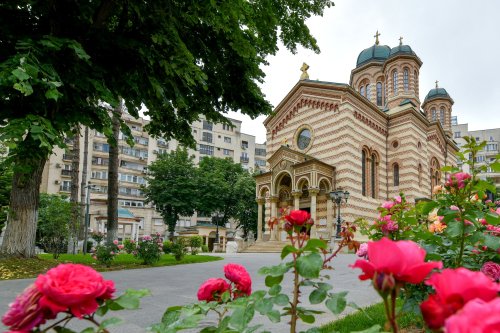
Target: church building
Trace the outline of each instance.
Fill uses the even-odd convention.
[[[409,45],[404,45],[401,38],[399,45],[392,48],[386,45],[380,45],[377,31],[375,44],[361,52],[351,73],[349,84],[310,80],[307,73],[307,65],[303,64],[301,78],[264,122],[267,132],[267,159],[270,171],[256,176],[257,187],[256,192],[259,211],[258,226],[258,241],[284,240],[286,235],[279,225],[270,228],[268,221],[280,216],[280,208],[302,209],[310,212],[315,224],[311,231],[311,237],[320,237],[328,239],[335,236],[336,205],[330,199],[329,192],[340,189],[349,192],[350,198],[341,207],[342,221],[354,222],[359,217],[373,222],[378,215],[376,208],[385,200],[403,192],[409,201],[430,197],[432,188],[445,179],[440,170],[444,165],[456,165],[455,153],[459,150],[452,138],[451,120],[453,100],[444,88],[438,87],[430,90],[422,102],[419,97],[419,75],[422,61]]]

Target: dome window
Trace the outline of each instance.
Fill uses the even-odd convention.
[[[446,125],[445,124],[445,112],[444,108],[441,108],[440,111],[440,121],[442,126]]]
[[[431,110],[431,119],[432,121],[436,121],[437,119],[437,115],[436,110],[437,109],[433,108]]]
[[[409,88],[409,73],[407,68],[405,68],[404,71],[403,75],[404,91],[407,92],[408,92]]]
[[[393,72],[393,91],[394,95],[397,95],[398,93],[398,72],[399,71],[395,70]]]
[[[365,96],[365,88],[366,87],[362,86],[360,88],[360,94],[363,96]]]
[[[370,84],[367,84],[366,87],[366,95],[365,97],[369,100],[371,100],[371,93]]]
[[[378,106],[382,106],[382,84],[381,82],[377,82],[376,87],[376,102]]]

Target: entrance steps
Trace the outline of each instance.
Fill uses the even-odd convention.
[[[284,246],[289,244],[289,242],[281,241],[257,241],[241,252],[246,253],[281,253],[282,250]]]

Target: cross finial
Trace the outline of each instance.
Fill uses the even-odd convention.
[[[438,82],[440,81],[436,80],[435,82],[436,86],[436,89],[438,89]]]
[[[379,36],[381,35],[378,31],[378,29],[376,33],[374,36],[376,39],[375,44],[378,45],[379,45]]]
[[[309,79],[309,74],[307,72],[308,68],[309,70],[309,65],[308,65],[304,62],[300,69],[302,72],[300,79],[300,80],[304,80]]]
[[[403,37],[401,35],[399,39],[400,43],[399,45],[403,45],[402,44]]]

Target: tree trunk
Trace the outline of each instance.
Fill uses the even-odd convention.
[[[0,251],[2,256],[10,256],[30,258],[35,256],[35,241],[38,216],[39,198],[39,190],[44,166],[46,162],[46,158],[35,160],[33,156],[31,162],[25,164],[23,160],[16,161],[16,165],[30,165],[34,168],[28,173],[22,173],[15,171],[13,178],[7,227],[6,228],[2,246]]]
[[[87,185],[88,161],[88,155],[89,133],[89,127],[85,126],[84,143],[83,163],[82,174],[82,178],[80,190],[80,210],[79,239],[83,239],[84,235],[85,217],[86,190],[85,186]]]
[[[107,219],[107,243],[110,244],[117,238],[118,224],[118,179],[119,157],[119,145],[120,121],[122,113],[122,101],[120,97],[119,104],[115,110],[113,110],[112,125],[114,142],[110,146],[109,155],[108,178],[108,196]]]
[[[68,250],[68,253],[72,253],[75,254],[77,245],[77,240],[79,227],[80,213],[80,209],[78,201],[79,181],[80,152],[80,128],[81,127],[77,126],[77,130],[73,138],[72,160],[71,175],[71,189],[70,200],[71,206],[70,235]]]

